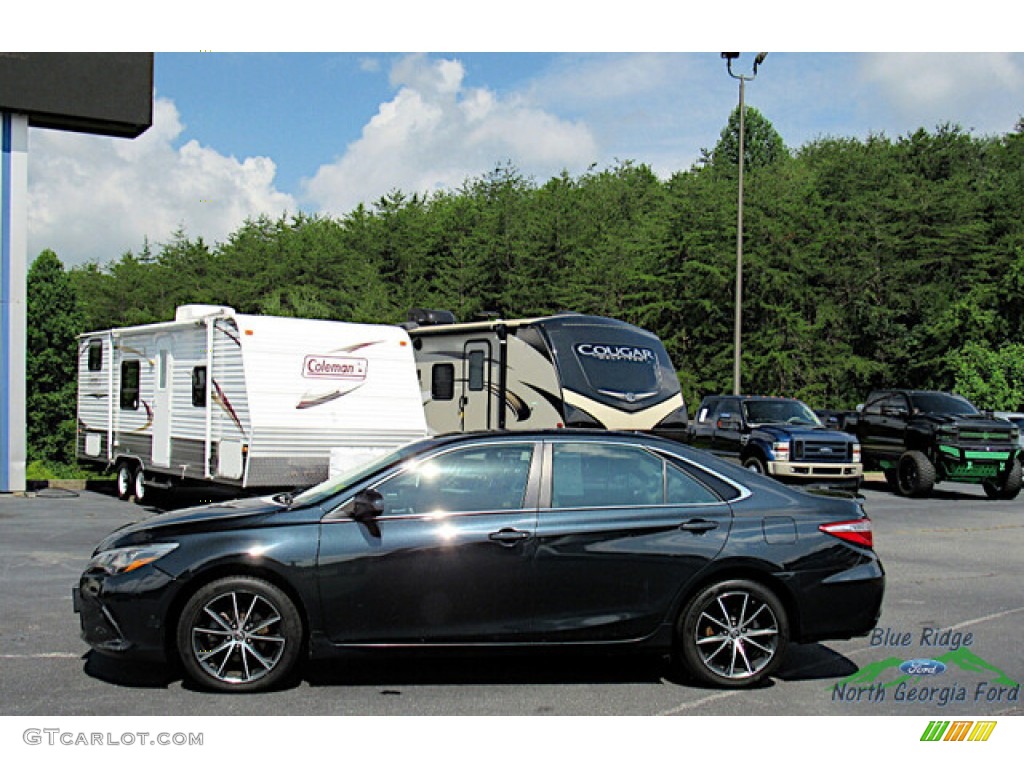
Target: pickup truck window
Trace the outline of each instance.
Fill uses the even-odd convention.
[[[931,392],[914,394],[912,398],[913,407],[919,411],[927,413],[951,415],[975,415],[980,412],[968,401],[961,397],[947,393]]]
[[[745,404],[746,413],[748,421],[756,424],[779,423],[785,423],[811,425],[820,425],[820,421],[810,408],[799,401],[787,400],[752,400]]]

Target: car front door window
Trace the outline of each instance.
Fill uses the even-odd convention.
[[[449,452],[418,463],[376,487],[384,498],[384,516],[520,509],[523,504],[533,453],[533,444],[515,444],[477,447]]]

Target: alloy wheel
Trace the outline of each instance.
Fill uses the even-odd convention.
[[[753,686],[772,673],[781,661],[788,639],[788,622],[782,605],[772,592],[755,582],[737,580],[714,585],[705,590],[691,602],[682,618],[680,643],[683,660],[693,675],[706,682],[732,688]]]
[[[203,675],[203,682],[215,681],[217,687],[254,688],[283,664],[288,665],[284,657],[295,658],[291,645],[296,642],[294,631],[289,629],[289,620],[271,597],[247,589],[231,589],[218,592],[199,606],[188,629],[191,660]]]

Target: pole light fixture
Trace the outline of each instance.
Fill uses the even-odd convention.
[[[733,62],[741,55],[737,52],[722,52],[721,57],[726,60],[728,74],[739,81],[739,131],[738,188],[737,238],[736,255],[736,293],[734,327],[733,394],[741,394],[741,348],[742,326],[742,298],[743,282],[742,273],[743,251],[743,214],[745,135],[745,113],[744,92],[745,82],[754,80],[759,68],[767,56],[766,52],[758,53],[754,60],[751,74],[739,74],[733,71]]]

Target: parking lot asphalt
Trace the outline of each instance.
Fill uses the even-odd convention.
[[[0,715],[283,715],[923,715],[948,718],[1024,714],[1019,685],[1024,675],[1024,500],[989,501],[979,487],[945,484],[926,500],[893,497],[880,483],[865,484],[865,509],[875,522],[875,545],[887,570],[887,591],[878,628],[872,636],[845,641],[792,646],[778,675],[761,689],[737,692],[700,688],[676,678],[663,659],[594,655],[555,655],[456,657],[373,656],[307,666],[301,682],[286,690],[248,696],[209,693],[191,688],[173,668],[124,662],[94,655],[79,637],[78,617],[72,611],[71,591],[97,542],[116,527],[160,513],[158,508],[119,501],[108,491],[47,489],[28,496],[0,495],[0,570],[4,585],[0,605]],[[198,490],[175,500],[175,507],[213,499],[212,494]],[[915,659],[940,663],[906,666]]]

